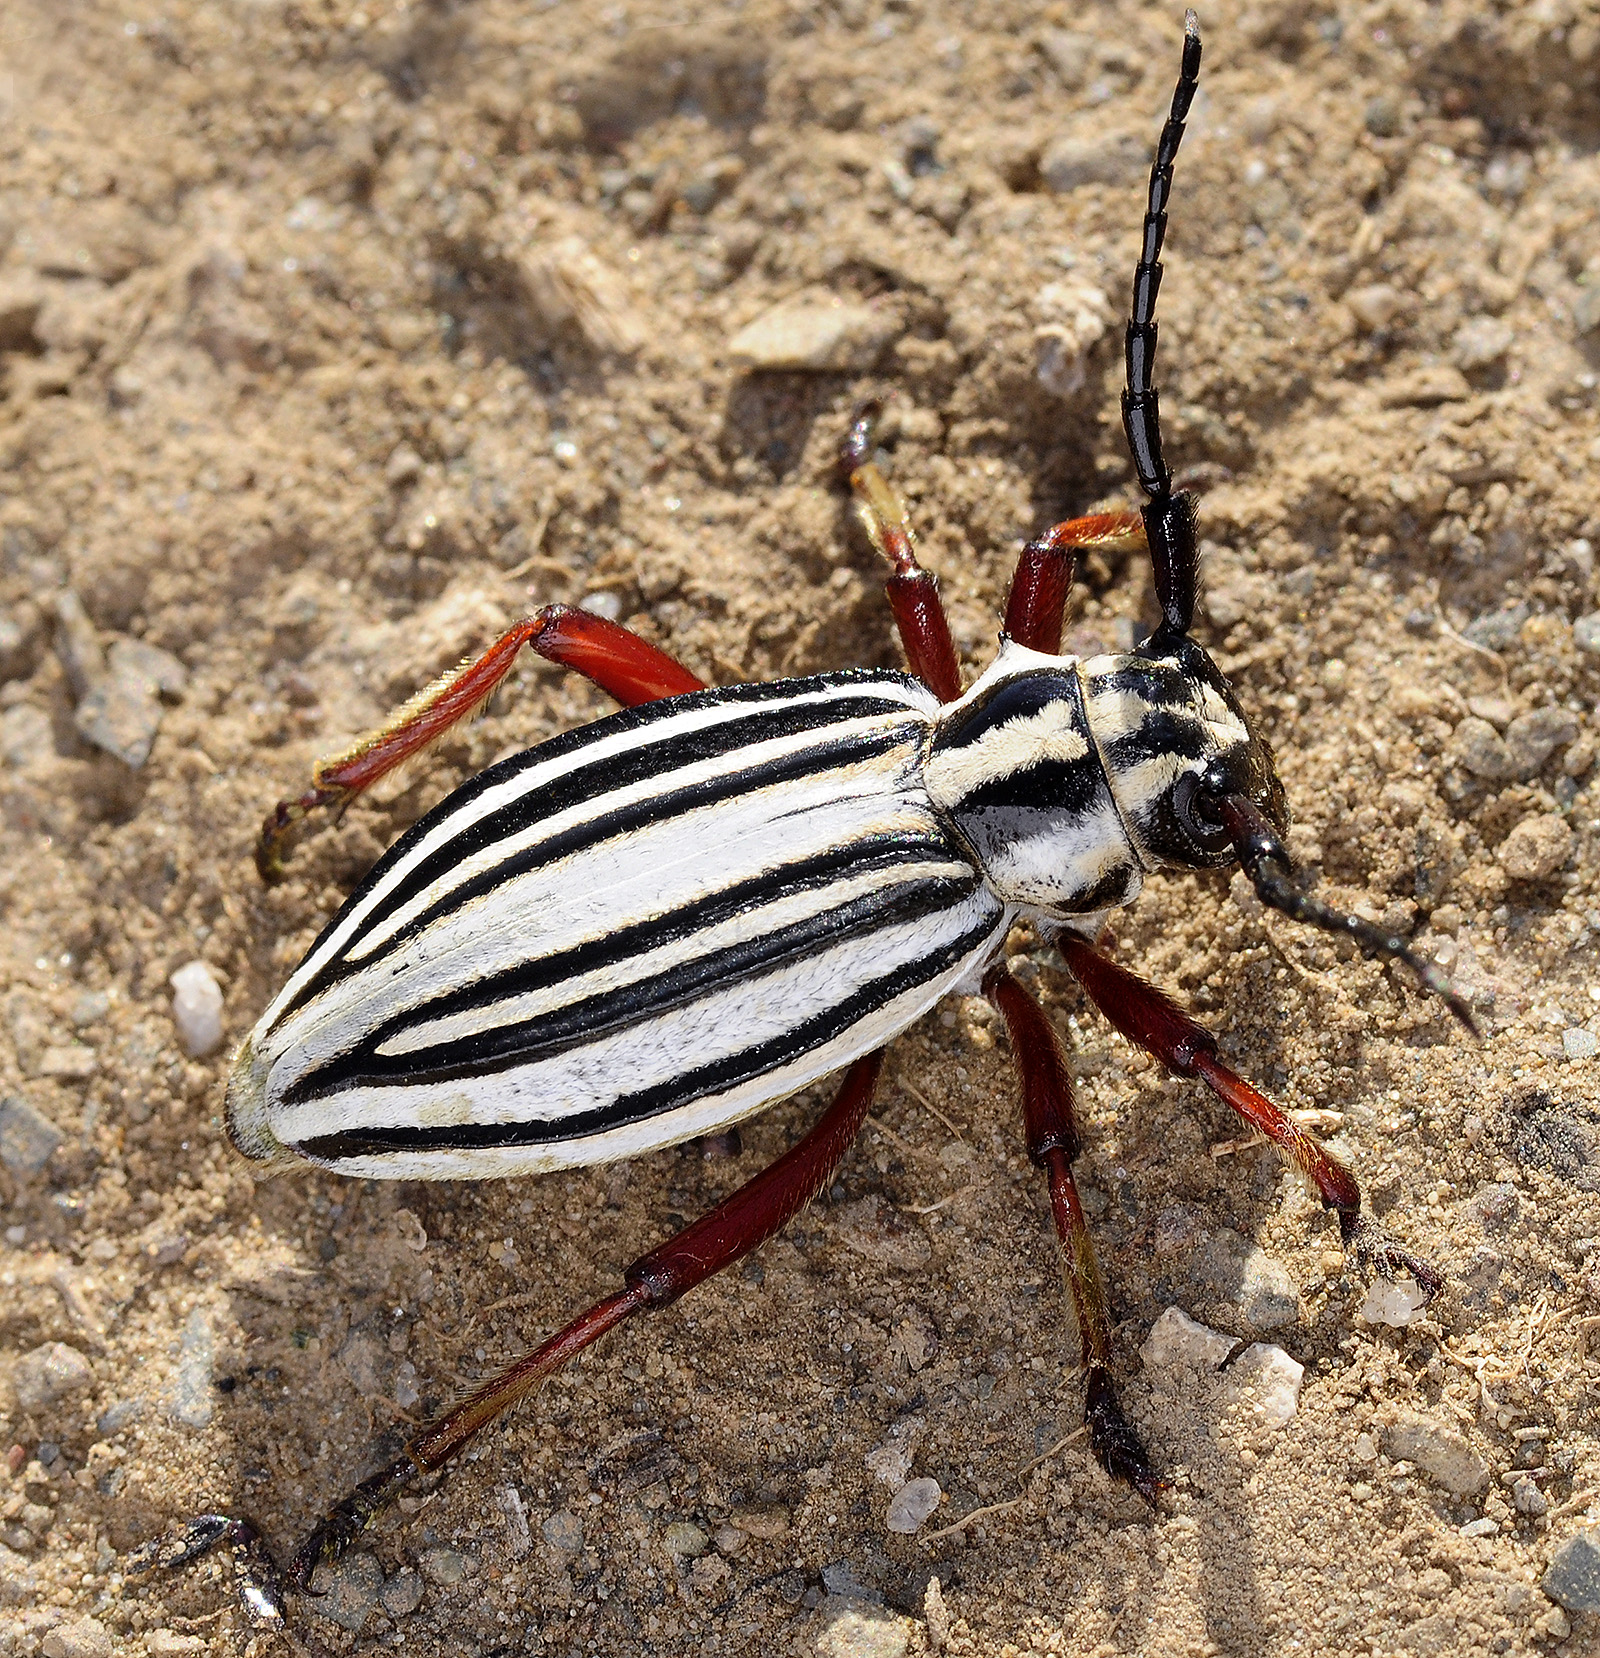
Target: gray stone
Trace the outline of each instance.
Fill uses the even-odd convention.
[[[753,319],[728,342],[727,354],[735,366],[751,370],[819,372],[862,371],[871,367],[884,347],[902,331],[903,325],[898,313],[828,296],[788,300]]]
[[[358,1634],[378,1603],[380,1594],[385,1587],[382,1570],[377,1558],[372,1553],[358,1553],[347,1556],[319,1577],[319,1586],[325,1591],[320,1598],[312,1599],[310,1604],[317,1614],[340,1627]]]
[[[120,1431],[142,1417],[147,1409],[146,1401],[140,1398],[128,1398],[116,1401],[105,1409],[96,1420],[96,1430],[102,1437],[108,1437]]]
[[[563,1509],[552,1514],[542,1522],[541,1533],[544,1539],[551,1547],[564,1554],[575,1555],[581,1551],[583,1546],[583,1526],[580,1518],[570,1510]]]
[[[1600,1052],[1600,1037],[1582,1027],[1570,1027],[1562,1032],[1563,1051],[1565,1058],[1570,1061],[1594,1059]]]
[[[1502,651],[1516,644],[1523,626],[1530,614],[1530,608],[1525,602],[1479,616],[1463,628],[1463,636],[1472,642],[1490,650]]]
[[[26,1557],[0,1542],[0,1605],[31,1604],[38,1593],[38,1581],[33,1567]]]
[[[81,736],[136,770],[143,766],[148,757],[163,716],[162,697],[179,695],[188,680],[183,664],[166,652],[137,640],[117,639],[109,649],[104,677],[90,686],[78,703],[75,722]]]
[[[424,1592],[423,1581],[419,1573],[409,1568],[402,1568],[384,1584],[379,1597],[382,1608],[391,1618],[398,1619],[414,1612],[421,1603]]]
[[[50,1342],[33,1349],[18,1361],[13,1374],[13,1383],[18,1405],[23,1411],[34,1412],[84,1391],[93,1385],[94,1373],[89,1361],[75,1348],[59,1342]]]
[[[1569,710],[1554,706],[1545,706],[1517,716],[1506,729],[1504,740],[1511,761],[1513,778],[1526,780],[1536,775],[1556,749],[1573,741],[1579,733],[1578,717]]]
[[[1588,654],[1600,655],[1600,611],[1595,611],[1578,618],[1573,624],[1573,640],[1576,647]]]
[[[1545,1594],[1569,1611],[1594,1613],[1600,1611],[1600,1526],[1591,1526],[1568,1537],[1552,1551],[1547,1568],[1540,1585]]]
[[[702,1528],[691,1522],[676,1522],[666,1527],[663,1538],[664,1546],[669,1554],[682,1558],[696,1558],[705,1553],[710,1546],[710,1538]]]
[[[186,1321],[180,1340],[180,1350],[174,1380],[171,1417],[183,1426],[198,1430],[209,1426],[214,1417],[213,1370],[215,1358],[215,1336],[206,1312],[200,1308],[194,1308]]]
[[[15,1174],[33,1174],[42,1169],[63,1140],[63,1136],[50,1121],[19,1096],[11,1096],[0,1101],[0,1161]]]
[[[418,1564],[423,1577],[434,1584],[444,1586],[456,1584],[468,1575],[469,1565],[467,1557],[458,1550],[440,1547],[426,1549],[419,1557]]]
[[[1468,373],[1490,367],[1505,357],[1515,338],[1513,328],[1502,319],[1491,316],[1478,316],[1467,319],[1456,332],[1453,342],[1453,355],[1456,365]]]
[[[1488,721],[1476,716],[1468,716],[1459,721],[1454,734],[1455,759],[1472,775],[1486,781],[1504,781],[1511,777],[1514,767],[1510,751],[1502,737]]]
[[[1548,1512],[1549,1502],[1536,1481],[1527,1473],[1517,1478],[1512,1487],[1513,1504],[1519,1513],[1535,1518]]]
[[[1489,1471],[1480,1457],[1460,1435],[1439,1421],[1417,1412],[1401,1411],[1385,1431],[1385,1443],[1390,1457],[1411,1462],[1423,1473],[1457,1497],[1466,1498],[1481,1494],[1489,1483]]]
[[[1592,282],[1581,290],[1573,308],[1575,328],[1579,336],[1585,336],[1600,331],[1600,282]]]
[[[1046,186],[1054,193],[1068,193],[1090,184],[1120,185],[1134,182],[1142,177],[1149,163],[1147,145],[1133,134],[1108,134],[1091,137],[1063,137],[1049,146],[1040,157],[1039,172]]]

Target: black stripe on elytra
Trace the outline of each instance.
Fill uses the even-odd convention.
[[[788,704],[638,747],[550,781],[470,824],[424,858],[393,889],[338,950],[334,950],[278,1016],[278,1024],[351,972],[360,972],[442,914],[506,878],[638,826],[761,783],[748,781],[766,768],[735,771],[609,814],[603,808],[605,794],[755,744],[859,719],[914,711],[883,698],[854,697],[840,701]],[[405,924],[382,947],[350,967],[346,958],[364,937],[454,865],[556,813],[599,800],[599,814],[446,891],[437,903]],[[385,855],[327,925],[307,955],[314,956],[351,908],[365,900],[412,844],[463,808],[460,790],[416,823]],[[827,768],[842,754],[847,759],[867,757],[906,740],[903,730],[885,744],[881,735],[813,744],[800,752],[804,764],[760,782]],[[568,734],[486,770],[468,786],[474,799],[487,787],[567,741]],[[690,697],[624,711],[629,719],[655,708],[677,712]]]
[[[517,963],[398,1012],[368,1033],[366,1040],[374,1049],[420,1020],[433,1020],[483,1008],[510,997],[526,995],[631,960],[638,960],[693,933],[708,930],[750,910],[833,885],[840,880],[911,863],[969,862],[952,842],[929,833],[904,831],[869,835],[786,864],[772,866],[730,886],[566,949]]]
[[[831,1008],[772,1040],[592,1110],[552,1121],[523,1121],[499,1124],[465,1124],[441,1128],[401,1126],[346,1130],[300,1142],[293,1149],[310,1159],[326,1162],[369,1154],[405,1151],[494,1149],[555,1143],[580,1139],[676,1110],[701,1098],[727,1090],[780,1067],[836,1039],[855,1024],[900,995],[938,976],[996,930],[995,914],[933,954],[906,963]]]
[[[1116,660],[1120,664],[1106,672],[1097,671],[1088,682],[1088,694],[1091,704],[1104,696],[1129,697],[1151,706],[1180,706],[1192,703],[1194,694],[1192,685],[1176,667],[1163,663],[1156,663],[1134,656],[1124,656]]]
[[[432,1021],[433,1004],[386,1022],[357,1047],[300,1076],[280,1096],[283,1106],[298,1105],[360,1087],[423,1087],[494,1075],[516,1067],[542,1062],[697,1001],[829,946],[955,909],[977,889],[980,879],[975,871],[967,878],[925,877],[861,897],[678,965],[640,981],[600,992],[535,1016],[409,1052],[387,1055],[376,1052],[382,1041]]]

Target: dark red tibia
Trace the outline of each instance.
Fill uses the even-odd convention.
[[[1142,1445],[1120,1410],[1110,1375],[1111,1325],[1105,1289],[1070,1166],[1081,1145],[1066,1055],[1048,1016],[1026,989],[1003,967],[995,967],[984,979],[984,993],[1005,1017],[1022,1080],[1022,1100],[1028,1157],[1046,1173],[1063,1270],[1078,1325],[1087,1380],[1086,1419],[1095,1453],[1108,1472],[1127,1481],[1151,1503],[1162,1489]]]
[[[1142,514],[1132,509],[1079,517],[1054,526],[1024,546],[1014,575],[1006,612],[1005,631],[1009,638],[1029,648],[1047,654],[1060,654],[1064,608],[1075,575],[1076,555],[1080,549],[1109,546],[1136,551],[1147,551]]]

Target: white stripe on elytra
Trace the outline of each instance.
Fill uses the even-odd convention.
[[[439,919],[369,968],[338,980],[276,1028],[259,1027],[253,1040],[272,1095],[352,1046],[378,1023],[470,982],[661,915],[786,864],[877,834],[944,837],[927,804],[905,790],[904,756],[891,754],[751,792],[590,847],[512,880]]]
[[[279,1008],[289,1003],[329,957],[342,948],[393,886],[473,823],[514,803],[531,791],[578,770],[603,764],[635,749],[700,730],[781,709],[815,705],[870,695],[904,703],[908,711],[928,718],[939,706],[933,695],[916,683],[888,679],[825,685],[792,697],[758,701],[732,701],[674,712],[585,745],[555,759],[525,767],[434,823],[387,873],[383,882],[361,896],[335,927],[301,963],[264,1014],[262,1024],[269,1024]]]
[[[925,767],[926,784],[935,804],[947,810],[957,809],[963,800],[991,782],[1005,779],[1044,761],[1071,764],[1087,756],[1091,748],[1082,728],[1077,699],[1064,694],[1031,714],[1014,717],[983,732],[976,740],[935,751]]]
[[[672,1083],[672,1079],[774,1041],[843,1003],[856,991],[910,963],[926,960],[992,915],[999,921],[1003,906],[981,889],[943,915],[885,927],[864,938],[849,940],[545,1060],[447,1084],[356,1086],[330,1097],[283,1108],[273,1115],[277,1138],[292,1144],[340,1132],[378,1127],[448,1128],[470,1123],[551,1123],[608,1106],[620,1098]],[[935,976],[925,1006],[968,967],[966,952],[959,963]],[[853,1052],[865,1052],[888,1034],[879,1011],[862,1016],[872,1035]],[[812,1054],[813,1076],[843,1061]]]

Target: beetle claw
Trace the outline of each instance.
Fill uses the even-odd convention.
[[[281,1627],[286,1617],[279,1571],[257,1527],[250,1520],[222,1514],[205,1514],[192,1518],[178,1534],[153,1540],[132,1551],[125,1561],[125,1570],[139,1574],[156,1568],[175,1570],[191,1564],[220,1546],[227,1549],[238,1576],[238,1591],[248,1618],[258,1628],[271,1629]]]
[[[1128,1484],[1154,1509],[1160,1494],[1169,1488],[1169,1483],[1155,1474],[1143,1444],[1124,1416],[1108,1371],[1098,1365],[1089,1371],[1085,1411],[1091,1446],[1098,1461],[1111,1476]]]
[[[1354,1254],[1359,1263],[1388,1282],[1403,1274],[1409,1274],[1422,1290],[1427,1301],[1431,1301],[1444,1289],[1445,1279],[1441,1273],[1418,1256],[1397,1243],[1371,1217],[1358,1214],[1348,1217],[1340,1216],[1344,1247]]]

